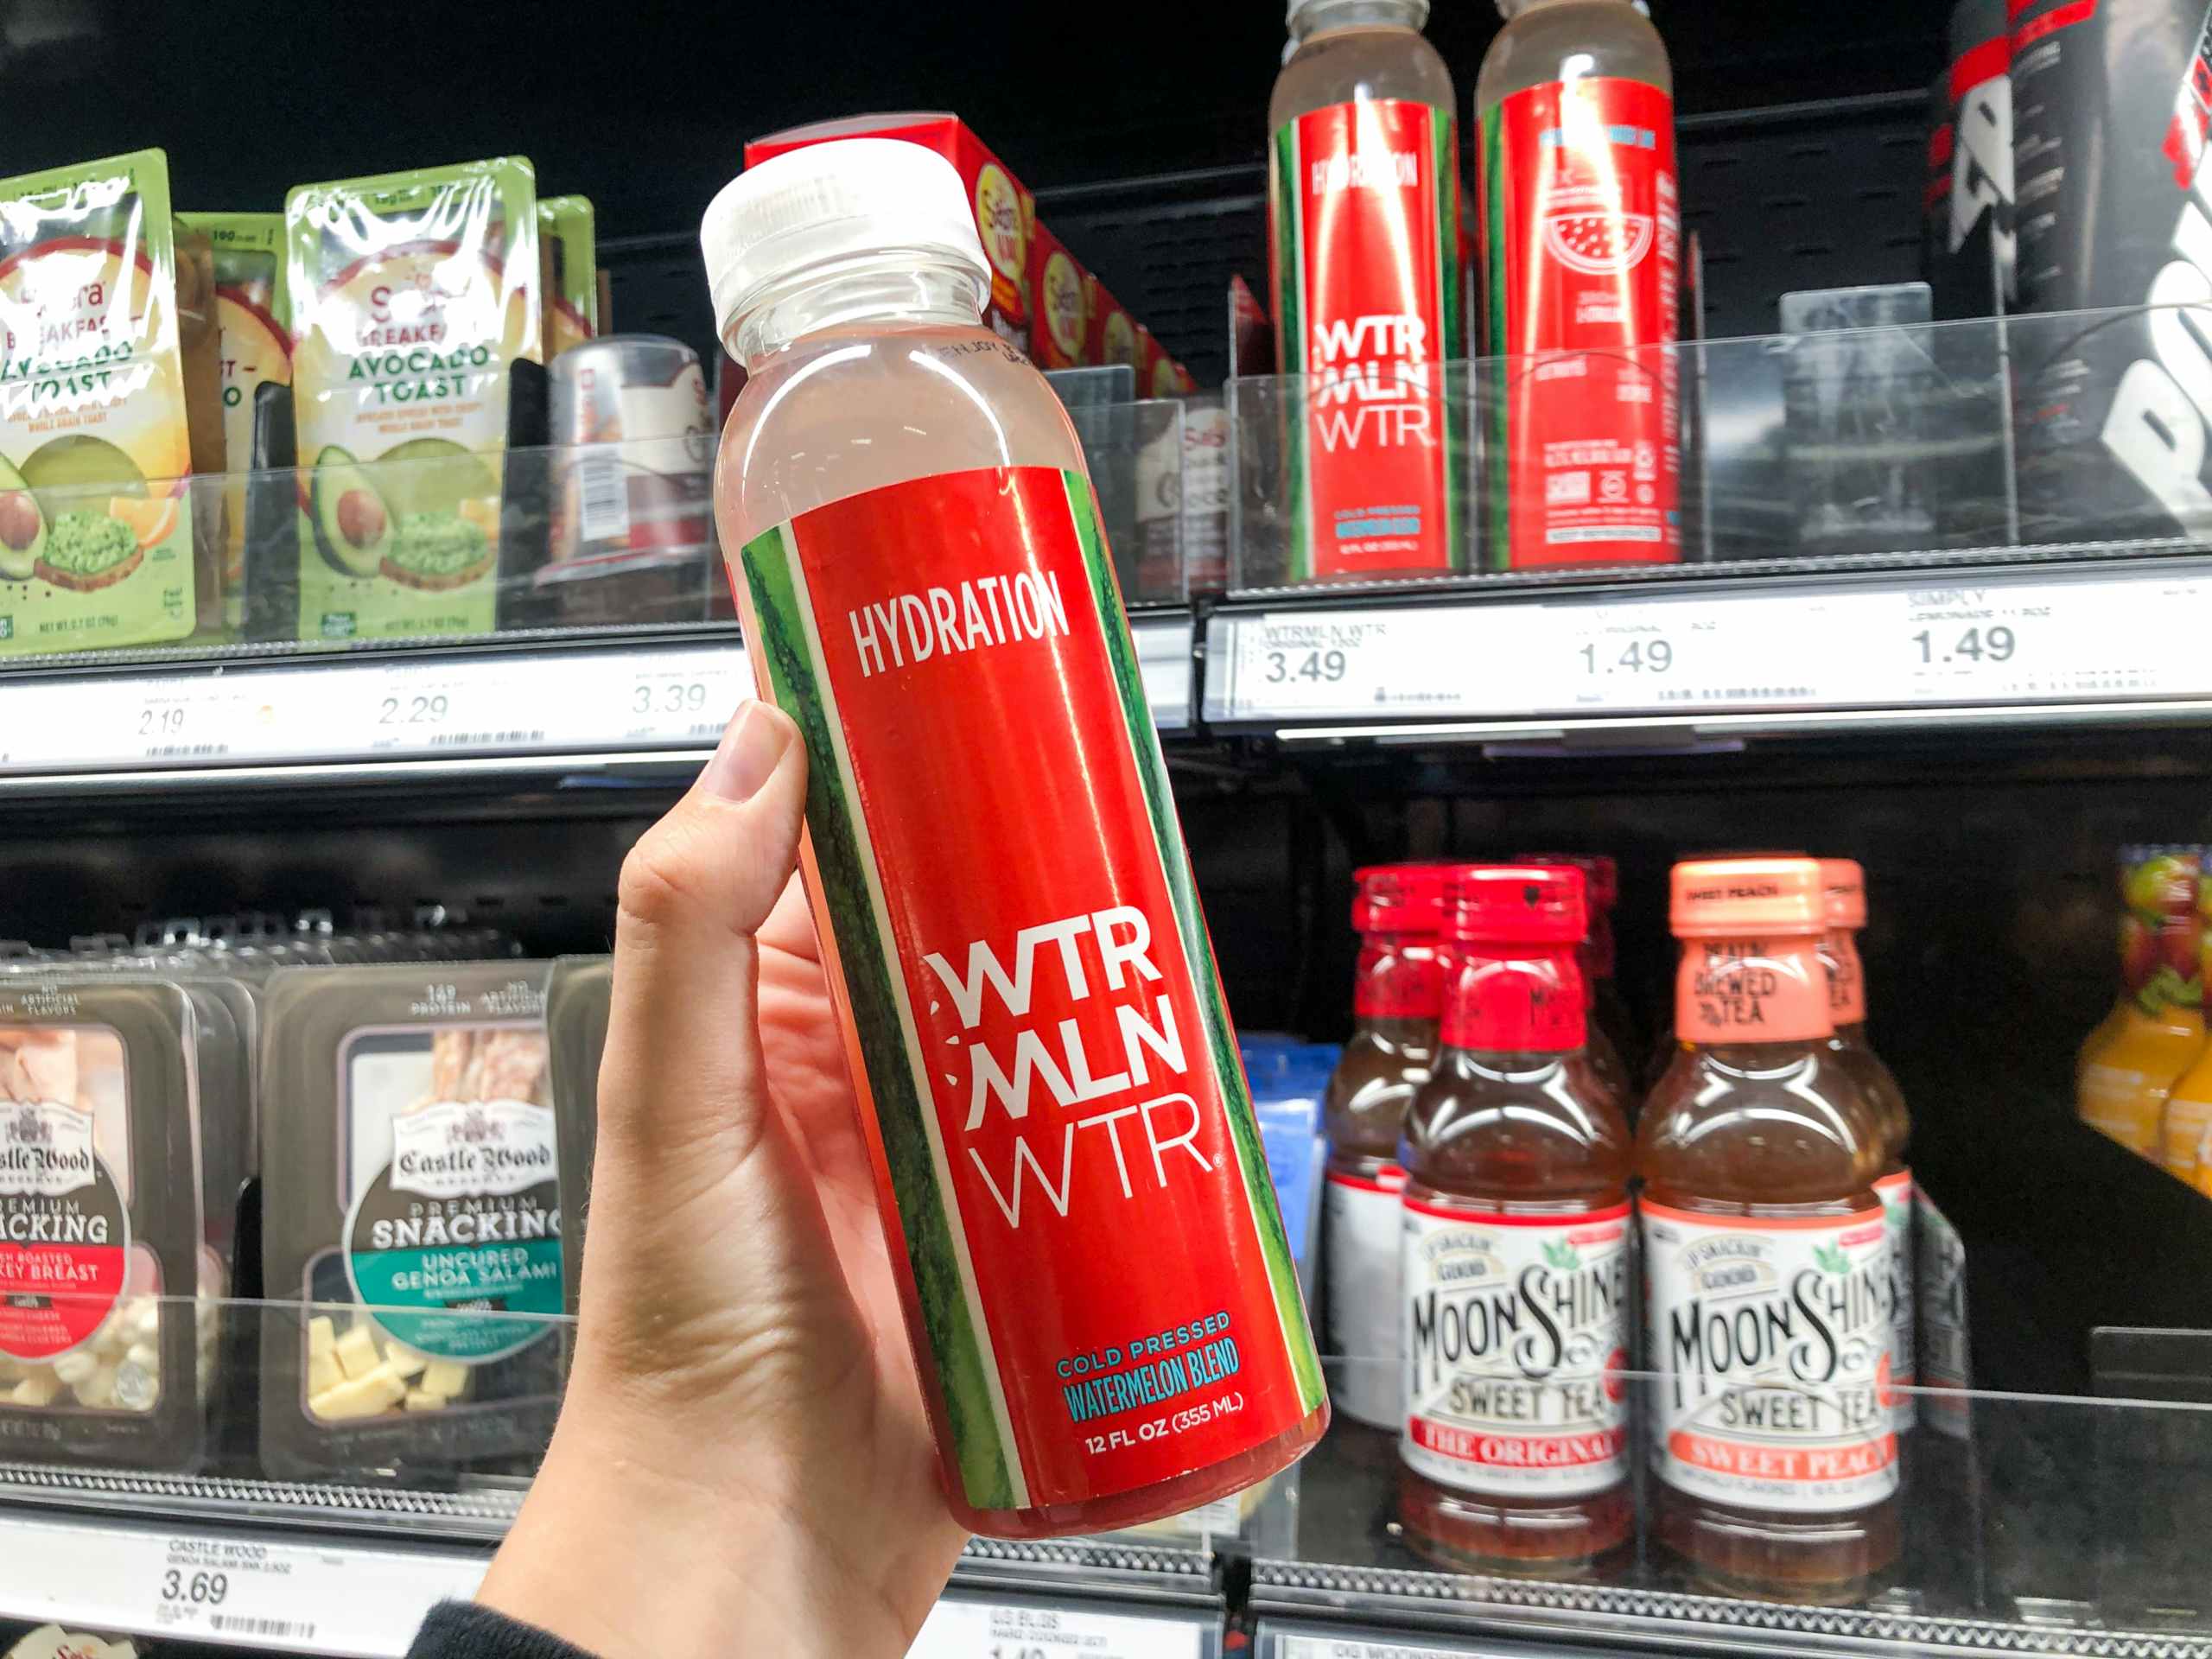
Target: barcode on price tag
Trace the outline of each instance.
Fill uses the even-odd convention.
[[[1202,1659],[1212,1650],[1208,1640],[1218,1627],[1191,1617],[1130,1615],[1065,1606],[1001,1604],[950,1597],[938,1601],[908,1653],[908,1659]]]

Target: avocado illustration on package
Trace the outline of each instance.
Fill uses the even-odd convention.
[[[194,460],[180,298],[180,263],[163,152],[153,149],[0,181],[0,654],[66,652],[177,639],[192,632],[200,607],[212,605],[219,573],[195,570],[194,524],[186,500]]]
[[[537,204],[530,162],[508,158],[293,190],[287,202],[288,279],[296,339],[293,379],[302,475],[298,633],[306,639],[378,639],[489,632],[496,626],[503,470],[512,364],[542,356]]]

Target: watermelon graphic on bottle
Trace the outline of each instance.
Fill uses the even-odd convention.
[[[1676,562],[1681,556],[1678,373],[1674,354],[1680,284],[1680,229],[1669,68],[1656,30],[1627,0],[1499,0],[1510,22],[1486,56],[1478,90],[1479,209],[1487,251],[1483,351],[1491,361],[1484,389],[1487,563],[1497,569]],[[1580,17],[1599,19],[1562,50],[1560,19],[1542,15],[1570,3]]]

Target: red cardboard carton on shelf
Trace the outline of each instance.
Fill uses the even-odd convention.
[[[1127,365],[1135,373],[1141,373],[1142,366],[1138,327],[1103,284],[1093,278],[1088,282],[1087,327],[1084,361],[1085,366]]]
[[[1168,354],[1148,329],[1140,327],[1138,331],[1141,363],[1138,376],[1138,397],[1150,398],[1166,398],[1187,395],[1196,390],[1195,383],[1188,372]]]
[[[1040,224],[1034,226],[1031,240],[1031,294],[1033,313],[1029,353],[1038,366],[1049,371],[1084,366],[1090,292],[1096,285],[1054,234]]]
[[[748,168],[783,153],[829,140],[867,137],[892,138],[918,143],[945,156],[962,175],[987,257],[993,269],[988,323],[1001,336],[1026,353],[1031,349],[1033,309],[1031,245],[1036,230],[1034,198],[958,118],[945,112],[917,111],[862,115],[791,128],[749,141],[743,159]]]

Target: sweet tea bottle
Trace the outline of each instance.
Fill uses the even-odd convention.
[[[1670,63],[1657,32],[1631,0],[1497,0],[1507,23],[1490,46],[1477,82],[1478,192],[1485,259],[1483,357],[1492,359],[1484,517],[1486,561],[1494,569],[1677,562],[1681,557],[1677,362],[1681,238]]]
[[[1880,1127],[1885,1154],[1884,1170],[1874,1184],[1888,1227],[1893,1292],[1891,1363],[1893,1384],[1902,1390],[1916,1383],[1916,1262],[1914,1224],[1915,1187],[1908,1158],[1913,1125],[1902,1090],[1867,1038],[1865,974],[1857,938],[1867,921],[1867,904],[1863,868],[1855,860],[1819,859],[1827,925],[1821,947],[1834,1031],[1829,1046],[1857,1085]],[[1908,1392],[1897,1395],[1892,1416],[1905,1476],[1918,1412],[1916,1396]]]
[[[1401,1427],[1400,1201],[1405,1174],[1396,1160],[1406,1111],[1434,1060],[1444,977],[1440,951],[1444,868],[1408,863],[1359,869],[1352,918],[1361,942],[1354,991],[1354,1030],[1327,1087],[1324,1113],[1328,1153],[1324,1189],[1326,1353],[1344,1362],[1334,1378],[1333,1404],[1346,1418],[1395,1432]]]
[[[1456,92],[1442,58],[1421,35],[1430,0],[1291,0],[1287,16],[1293,45],[1270,97],[1269,244],[1281,371],[1306,379],[1288,392],[1286,438],[1290,579],[1325,581],[1445,572],[1465,568],[1462,399],[1447,395],[1445,366],[1463,358],[1460,203]]]
[[[1563,1577],[1586,1573],[1631,1542],[1636,1519],[1629,1455],[1631,1135],[1616,1099],[1589,1059],[1580,954],[1588,925],[1583,874],[1571,866],[1465,866],[1446,888],[1447,977],[1439,1059],[1406,1118],[1402,1259],[1407,1378],[1399,1489],[1399,1517],[1412,1547],[1446,1564],[1489,1571]]]
[[[900,141],[855,139],[815,145],[769,160],[724,188],[701,231],[721,338],[749,373],[722,438],[715,505],[760,692],[798,721],[811,762],[802,865],[876,1177],[878,1199],[952,1510],[973,1530],[1016,1537],[1098,1530],[1179,1512],[1243,1488],[1296,1459],[1326,1427],[1326,1396],[1082,454],[1066,413],[1039,373],[980,323],[990,274],[959,175],[941,156]]]
[[[1827,921],[1819,866],[1808,858],[1761,857],[1683,862],[1673,871],[1671,918],[1682,950],[1677,988],[1677,1058],[1644,1103],[1637,1154],[1652,1398],[1649,1435],[1655,1537],[1705,1585],[1761,1599],[1813,1603],[1853,1602],[1878,1588],[1898,1557],[1900,1526],[1891,1356],[1892,1300],[1887,1224],[1874,1185],[1888,1162],[1882,1125],[1837,1053],[1819,945]]]
[[[1589,1002],[1588,1045],[1591,1058],[1633,1122],[1637,1090],[1626,1056],[1643,1053],[1631,1014],[1616,982],[1617,953],[1611,917],[1619,895],[1617,861],[1605,855],[1529,854],[1519,855],[1516,861],[1544,865],[1560,864],[1579,869],[1584,876],[1589,911],[1589,931],[1580,956]]]

